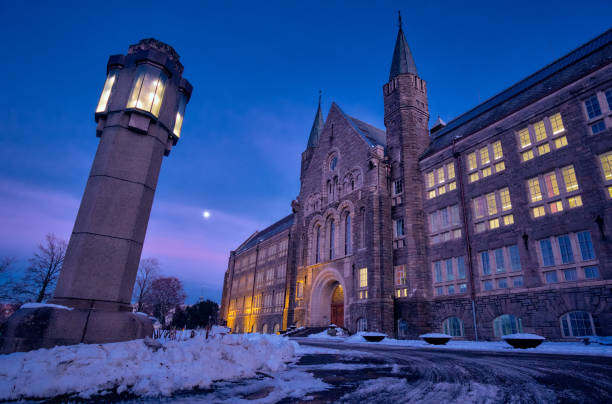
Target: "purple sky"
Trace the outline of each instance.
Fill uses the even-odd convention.
[[[181,141],[164,161],[142,256],[160,258],[164,273],[183,279],[191,302],[199,296],[219,300],[229,252],[256,229],[261,229],[290,212],[290,202],[299,192],[299,163],[315,112],[318,89],[323,89],[323,111],[335,100],[347,113],[382,128],[382,86],[387,79],[397,28],[396,10],[402,9],[404,28],[421,76],[428,82],[431,122],[439,115],[448,121],[611,27],[612,2],[586,0],[579,3],[518,1],[499,6],[496,2],[349,2],[303,2],[292,5],[282,2],[89,2],[0,2],[0,36],[3,50],[0,91],[0,256],[15,256],[20,269],[48,231],[68,240],[97,145],[93,112],[104,82],[106,61],[110,54],[124,53],[141,38],[154,37],[175,46],[185,66],[184,76],[194,85],[194,94],[187,108]],[[203,210],[212,212],[209,220],[202,219]]]

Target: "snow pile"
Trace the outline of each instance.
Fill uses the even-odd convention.
[[[507,340],[505,339],[517,340],[521,339],[522,340],[545,340],[545,338],[541,336],[535,334],[523,333],[518,333],[514,334],[509,334],[502,336],[502,339]]]
[[[387,337],[387,334],[376,332],[362,331],[354,334],[346,339],[347,342],[366,342],[366,340],[362,337],[367,336],[380,336]]]
[[[52,308],[69,310],[73,310],[74,309],[66,306],[53,304],[45,303],[26,303],[22,305],[21,304],[20,308],[29,308],[33,309],[38,308],[43,308],[47,307]]]
[[[426,333],[428,334],[423,334],[418,337],[421,338],[445,338],[452,339],[452,336],[446,334],[440,333]]]
[[[307,338],[312,338],[335,339],[344,338],[346,335],[344,330],[343,329],[333,325],[330,325],[327,330],[322,331],[318,333],[308,335]],[[329,333],[330,329],[335,331],[335,335],[330,335]]]
[[[0,400],[17,400],[23,398],[42,398],[74,393],[83,398],[115,390],[119,394],[125,392],[141,396],[152,396],[169,395],[175,391],[210,387],[214,381],[253,377],[258,372],[277,372],[286,369],[286,363],[294,359],[297,344],[279,336],[252,334],[248,335],[226,335],[206,340],[199,337],[181,341],[168,341],[163,344],[155,340],[137,340],[125,342],[95,345],[81,344],[0,356]]]

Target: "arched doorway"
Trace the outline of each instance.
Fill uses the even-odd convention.
[[[331,323],[344,328],[344,292],[341,285],[337,284],[332,294],[331,303]]]

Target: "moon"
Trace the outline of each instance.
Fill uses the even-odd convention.
[[[210,216],[210,212],[208,211],[204,211],[203,214],[202,214],[205,219],[208,219]]]

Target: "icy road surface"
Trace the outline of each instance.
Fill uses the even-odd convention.
[[[298,339],[300,359],[286,371],[271,375],[262,374],[258,377],[240,381],[219,383],[209,390],[180,393],[164,399],[123,401],[133,403],[153,402],[174,403],[355,403],[361,404],[376,403],[392,404],[409,403],[612,403],[612,357],[506,352],[458,351],[370,344],[357,344],[305,338]]]

